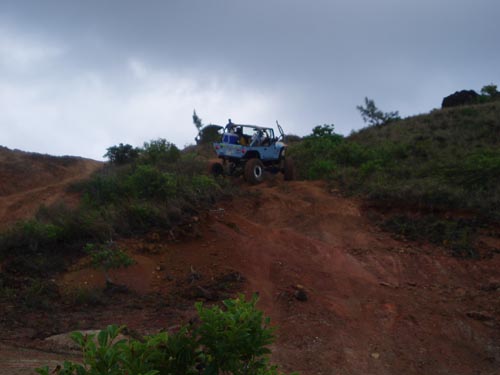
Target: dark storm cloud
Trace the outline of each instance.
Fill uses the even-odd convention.
[[[228,116],[247,122],[273,122],[277,117],[293,132],[306,135],[315,124],[335,123],[337,130],[346,133],[363,125],[355,107],[368,95],[384,110],[399,110],[403,116],[427,111],[439,106],[441,98],[453,91],[464,88],[480,89],[483,85],[499,81],[498,67],[500,60],[498,16],[500,12],[500,3],[495,0],[464,1],[460,0],[422,1],[303,1],[293,0],[283,1],[17,1],[4,1],[0,18],[6,32],[21,33],[28,46],[20,47],[20,54],[31,51],[31,58],[36,59],[36,46],[44,46],[38,56],[45,64],[38,63],[23,71],[11,69],[3,80],[19,90],[20,107],[27,100],[24,91],[38,83],[44,99],[48,93],[53,93],[55,106],[49,110],[50,102],[28,101],[42,112],[52,114],[46,121],[74,120],[70,114],[57,113],[57,106],[74,106],[87,103],[87,110],[100,114],[86,120],[97,123],[78,125],[101,127],[103,142],[115,142],[110,133],[116,130],[118,120],[130,124],[122,134],[138,142],[141,136],[162,135],[159,130],[145,134],[137,129],[139,122],[148,119],[151,128],[159,129],[154,116],[164,122],[183,123],[183,131],[178,125],[168,129],[175,141],[182,144],[192,140],[191,111],[194,106],[206,121],[223,122]],[[74,100],[61,101],[64,95],[57,90],[76,90]],[[161,104],[168,100],[172,108],[166,111]],[[106,116],[106,124],[100,123],[99,116]],[[22,120],[13,112],[9,119]]]

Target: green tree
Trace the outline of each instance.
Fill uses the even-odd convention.
[[[311,136],[315,137],[319,137],[332,136],[334,133],[334,124],[323,124],[325,125],[320,125],[316,126],[312,129],[312,133]]]
[[[486,85],[482,87],[481,92],[482,95],[488,96],[491,98],[497,97],[500,93],[497,90],[497,85],[491,84],[490,85]]]
[[[203,144],[215,142],[219,141],[221,137],[221,134],[219,133],[220,127],[221,126],[210,124],[206,126],[199,132],[199,133],[195,140],[197,144]]]
[[[108,148],[106,154],[103,156],[109,159],[110,163],[120,165],[128,163],[133,161],[139,157],[140,152],[140,148],[135,148],[129,144],[120,143],[118,146],[112,146]]]
[[[385,113],[376,107],[374,100],[365,97],[365,106],[358,106],[356,107],[360,112],[363,119],[365,123],[367,123],[371,126],[376,126],[400,119],[398,111],[388,112]]]
[[[144,143],[143,152],[142,152],[145,163],[155,164],[161,161],[169,163],[177,161],[180,157],[180,151],[175,144],[169,142],[162,138],[158,138],[160,139],[153,140]]]
[[[193,122],[198,131],[200,131],[203,126],[202,120],[197,114],[195,109],[192,116]]]

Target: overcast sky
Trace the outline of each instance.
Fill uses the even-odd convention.
[[[461,89],[479,90],[489,83],[500,85],[500,1],[496,0],[245,0],[84,0],[32,0],[0,0],[0,146],[56,155],[75,155],[101,159],[107,148],[120,142],[140,146],[151,139],[165,138],[180,147],[192,143],[197,133],[191,118],[194,108],[205,123],[225,124],[229,117],[236,123],[272,125],[278,120],[287,133],[307,135],[315,125],[333,123],[337,132],[347,135],[364,125],[355,105],[363,104],[365,96],[375,100],[376,105],[385,112],[398,110],[402,117],[428,112],[440,106],[442,97]]]

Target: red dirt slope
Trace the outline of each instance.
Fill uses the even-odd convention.
[[[50,205],[61,200],[70,204],[75,201],[75,196],[65,191],[66,187],[78,180],[86,178],[93,172],[102,166],[102,162],[76,157],[57,157],[8,149],[0,146],[0,227],[4,227],[18,220],[33,216],[41,204]]]
[[[286,370],[309,374],[496,374],[500,366],[500,257],[497,252],[490,259],[462,260],[451,257],[445,250],[425,244],[398,241],[375,227],[367,218],[358,201],[344,198],[329,191],[323,183],[301,182],[286,183],[277,179],[256,187],[246,187],[242,197],[221,204],[201,218],[194,218],[190,230],[197,235],[183,241],[173,241],[170,235],[153,233],[148,237],[121,241],[120,245],[136,258],[138,264],[113,275],[116,282],[127,284],[133,293],[112,295],[104,305],[69,307],[38,316],[14,317],[11,326],[16,330],[5,330],[1,338],[25,343],[29,340],[42,347],[41,339],[52,334],[78,329],[99,328],[111,323],[125,324],[134,330],[145,333],[172,326],[193,315],[193,299],[211,300],[213,290],[208,287],[222,275],[243,275],[245,280],[241,287],[246,294],[257,292],[261,295],[260,306],[279,328],[272,358]],[[104,283],[102,275],[90,270],[82,262],[57,281],[62,291]]]
[[[232,203],[234,208],[226,207],[224,219],[213,221],[211,234],[213,251],[224,252],[224,264],[241,272],[249,280],[248,291],[259,291],[264,309],[279,326],[279,339],[274,352],[274,359],[290,370],[296,370],[304,374],[450,374],[492,373],[500,368],[500,289],[487,288],[498,284],[500,257],[477,261],[454,259],[439,249],[423,245],[398,242],[375,228],[365,217],[357,202],[329,194],[322,183],[294,182],[250,189],[256,197]],[[294,298],[297,288],[304,289],[309,297],[305,303]]]
[[[183,292],[181,280],[194,271],[204,280],[214,280],[222,273],[237,271],[247,279],[242,288],[247,294],[260,293],[260,306],[279,328],[272,359],[289,371],[298,371],[303,374],[493,374],[500,366],[500,301],[499,276],[500,256],[482,260],[462,260],[451,257],[445,250],[423,244],[400,242],[375,227],[364,215],[359,202],[329,193],[323,183],[274,181],[257,187],[246,188],[246,195],[209,212],[198,230],[200,238],[171,244],[160,239],[148,244],[148,239],[123,241],[122,246],[136,253],[137,264],[134,269],[120,271],[116,279],[140,293],[149,293],[162,301]],[[163,326],[173,325],[172,307],[161,309],[144,304],[140,312],[115,311],[101,318],[101,324],[117,321],[144,332]],[[103,282],[103,277],[84,269],[66,275],[63,284]],[[152,247],[157,250],[145,257],[143,249]],[[308,301],[300,301],[295,297],[304,292]]]

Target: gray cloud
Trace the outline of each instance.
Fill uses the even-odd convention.
[[[466,1],[452,0],[410,2],[398,0],[310,1],[288,0],[242,2],[238,1],[84,1],[19,1],[4,1],[0,25],[0,145],[50,153],[68,153],[100,158],[108,146],[121,141],[138,145],[152,137],[165,137],[181,146],[192,141],[195,135],[190,116],[194,107],[206,122],[224,123],[229,116],[239,122],[272,124],[277,118],[288,131],[304,135],[316,124],[335,123],[337,130],[345,134],[363,125],[355,106],[362,103],[365,96],[372,97],[383,110],[398,110],[405,116],[428,111],[439,106],[443,96],[462,88],[480,89],[484,84],[499,83],[499,27],[496,18],[500,10],[500,3],[493,0]]]

